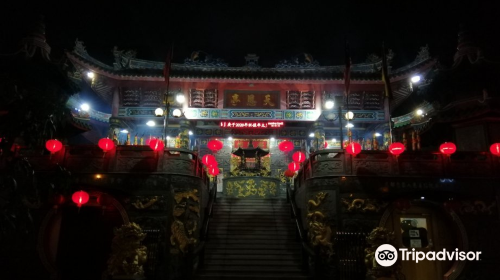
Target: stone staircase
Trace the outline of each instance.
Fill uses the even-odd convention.
[[[204,265],[198,269],[197,278],[201,280],[217,279],[309,279],[306,272],[302,269],[301,248],[296,239],[294,224],[290,217],[290,207],[284,199],[239,199],[221,198],[214,206],[214,213],[210,225],[208,240],[206,244]]]

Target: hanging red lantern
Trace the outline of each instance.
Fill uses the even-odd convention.
[[[446,143],[441,144],[439,149],[441,153],[446,155],[450,155],[456,152],[456,148],[457,149],[455,144],[451,142],[444,142]]]
[[[293,162],[288,165],[288,169],[294,172],[300,169],[300,164],[296,163],[297,162]]]
[[[217,161],[213,161],[213,162],[207,165],[207,168],[214,168],[218,167],[218,162]]]
[[[98,146],[105,152],[112,150],[115,146],[112,140],[108,138],[103,138],[98,141]]]
[[[498,156],[500,156],[500,143],[495,143],[490,146],[490,151],[493,155]]]
[[[72,201],[79,207],[80,207],[84,204],[86,204],[89,200],[89,194],[86,192],[82,190],[75,192],[72,196]]]
[[[218,167],[210,167],[212,168],[208,168],[208,173],[213,176],[217,176],[219,174],[219,170]]]
[[[287,169],[284,173],[285,176],[288,177],[294,177],[295,173],[294,171]]]
[[[207,166],[209,166],[215,162],[216,164],[216,160],[214,156],[212,155],[207,155],[209,154],[202,156],[202,163]]]
[[[298,151],[294,153],[292,157],[295,162],[301,163],[305,161],[305,154],[303,152],[299,151]]]
[[[404,198],[401,198],[396,200],[395,199],[394,204],[395,208],[401,211],[404,211],[410,208],[411,206],[411,204],[409,200]]]
[[[294,148],[294,144],[290,141],[286,140],[282,142],[281,142],[278,146],[281,151],[286,152],[292,151]]]
[[[403,144],[398,142],[394,142],[396,143],[392,143],[389,147],[389,150],[391,154],[396,155],[396,156],[399,155],[405,151],[405,148]]]
[[[53,139],[46,141],[46,149],[52,153],[55,153],[62,149],[62,144],[59,140]]]
[[[164,144],[162,140],[154,138],[150,140],[149,145],[152,150],[156,152],[164,149]]]
[[[346,146],[345,151],[346,149],[346,152],[354,156],[355,156],[361,152],[361,145],[359,143],[353,142]]]
[[[326,149],[328,146],[328,144],[326,140],[324,143],[324,148]]]
[[[221,141],[217,140],[210,140],[207,145],[207,146],[211,151],[216,152],[221,149],[223,148],[223,143]]]

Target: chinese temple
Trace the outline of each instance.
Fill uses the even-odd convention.
[[[215,279],[429,279],[495,279],[497,274],[500,226],[499,156],[499,83],[500,65],[475,43],[472,30],[462,29],[453,66],[446,68],[430,55],[429,47],[422,47],[408,65],[391,68],[392,50],[369,56],[366,62],[338,65],[323,65],[306,52],[286,59],[270,68],[260,66],[258,54],[247,54],[243,66],[231,66],[222,59],[198,50],[183,60],[166,53],[166,61],[142,60],[135,51],[113,48],[108,64],[91,56],[95,49],[76,39],[74,48],[57,61],[51,55],[42,24],[22,41],[20,51],[1,58],[9,65],[24,65],[18,69],[47,69],[58,73],[46,78],[65,81],[61,90],[68,113],[66,126],[31,142],[20,131],[16,137],[2,137],[0,158],[2,229],[0,255],[8,279]],[[400,261],[388,268],[375,263],[375,251],[382,243],[419,252],[450,250],[482,251],[481,261],[462,260],[411,262]],[[20,74],[2,68],[0,73],[7,102],[0,105],[0,122],[7,124],[15,112],[19,86],[29,93],[37,84],[14,84],[5,77]],[[9,135],[10,127],[2,124],[0,134]],[[80,90],[69,92],[75,84]]]

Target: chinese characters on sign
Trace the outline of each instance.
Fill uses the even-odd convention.
[[[229,90],[224,91],[224,108],[241,108],[264,109],[278,109],[280,104],[279,102],[280,98],[280,91],[249,91]]]
[[[280,121],[257,122],[243,122],[227,121],[223,121],[221,122],[220,123],[220,127],[223,128],[250,128],[263,129],[280,128],[284,126],[284,122]]]

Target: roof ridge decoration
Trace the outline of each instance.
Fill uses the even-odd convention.
[[[78,37],[75,41],[75,45],[73,51],[75,54],[105,69],[109,70],[113,70],[113,69],[110,65],[105,64],[89,55],[86,49],[85,48],[83,41],[78,40]]]
[[[114,61],[113,66],[115,70],[119,70],[123,68],[130,68],[130,60],[136,58],[137,52],[134,50],[129,50],[125,51],[123,50],[119,50],[117,46],[114,46],[113,50],[112,51],[114,57],[115,63]]]
[[[430,58],[429,47],[427,43],[425,46],[420,47],[420,49],[416,57],[414,62],[419,63],[426,60]]]
[[[194,66],[209,67],[228,67],[228,65],[223,59],[219,58],[213,58],[213,56],[203,51],[193,51],[190,56],[190,57],[185,59],[184,61],[184,65]]]
[[[318,61],[314,60],[311,54],[307,53],[303,53],[293,57],[289,60],[282,60],[274,66],[274,67],[279,69],[282,68],[318,68],[320,65]]]

